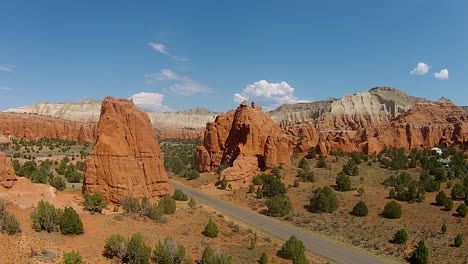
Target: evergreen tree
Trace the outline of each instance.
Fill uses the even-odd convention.
[[[83,233],[83,225],[81,220],[77,212],[71,207],[66,207],[62,214],[60,218],[60,229],[62,233],[67,235],[70,234],[79,234]]]
[[[411,259],[411,262],[415,264],[425,264],[429,263],[429,250],[425,245],[424,241],[420,241],[417,247],[413,252]]]
[[[218,228],[215,222],[210,218],[209,221],[205,227],[204,233],[203,234],[208,237],[213,238],[217,237],[218,235]]]

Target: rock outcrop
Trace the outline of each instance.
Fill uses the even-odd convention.
[[[138,109],[131,100],[106,97],[102,104],[102,108],[97,130],[97,141],[91,154],[86,161],[84,182],[83,189],[103,193],[108,200],[119,204],[122,198],[129,196],[141,198],[146,197],[154,200],[173,191],[169,181],[163,163],[160,149],[155,132],[146,113]]]
[[[6,156],[5,153],[0,152],[0,186],[2,186],[8,189],[12,187],[16,181],[17,181],[15,172],[12,164],[11,159]]]
[[[269,114],[264,112],[260,106],[248,106],[245,101],[237,109],[218,116],[215,121],[207,123],[204,138],[204,145],[197,148],[195,163],[195,169],[201,172],[208,172],[217,171],[222,164],[225,168],[222,173],[232,184],[243,184],[250,177],[255,175],[260,171],[281,165],[290,166],[290,158],[292,151],[290,138],[282,132],[279,126],[270,118]]]
[[[92,122],[83,122],[66,120],[55,118],[29,114],[7,113],[0,113],[0,134],[2,138],[6,138],[13,137],[19,139],[31,140],[46,137],[90,142],[94,142],[96,138],[96,123]]]

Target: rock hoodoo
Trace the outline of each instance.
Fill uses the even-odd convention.
[[[261,170],[269,169],[275,166],[284,165],[289,167],[292,150],[290,138],[282,132],[279,126],[271,119],[269,114],[264,112],[261,107],[254,105],[249,107],[245,101],[237,109],[218,116],[215,121],[207,123],[204,138],[204,145],[197,148],[195,163],[195,169],[201,172],[208,172],[217,171],[221,165],[226,167],[221,174],[229,181],[235,184],[242,184],[246,178],[253,176]]]
[[[85,174],[83,189],[102,193],[109,200],[116,203],[120,203],[122,198],[130,195],[134,197],[156,199],[164,195],[172,193],[172,187],[169,182],[163,163],[159,144],[154,130],[146,113],[136,108],[132,100],[122,99],[117,99],[110,97],[106,97],[102,104],[102,108],[97,130],[97,141],[91,154],[86,161]]]
[[[12,165],[11,159],[6,156],[5,153],[0,153],[0,185],[8,189],[12,187],[16,181],[17,181],[15,172]]]

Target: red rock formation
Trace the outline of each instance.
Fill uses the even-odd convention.
[[[96,144],[91,154],[86,161],[84,185],[82,189],[94,192],[101,192],[109,200],[116,203],[120,203],[122,198],[130,195],[134,197],[155,199],[172,192],[172,187],[169,182],[163,163],[160,149],[155,132],[146,113],[137,109],[131,100],[106,97],[103,102],[97,131],[98,135]]]
[[[257,106],[249,107],[244,101],[236,110],[232,110],[225,114],[217,116],[215,122],[208,122],[206,128],[204,138],[204,145],[197,148],[195,164],[195,169],[201,172],[209,172],[216,171],[222,165],[227,167],[222,174],[230,181],[234,183],[242,183],[245,179],[258,173],[258,171],[268,169],[280,165],[289,166],[292,151],[290,139],[283,133],[279,127],[261,107]]]
[[[16,175],[12,165],[11,159],[6,156],[5,153],[0,153],[0,185],[8,189],[12,187],[16,181]]]
[[[447,99],[443,99],[438,102],[423,102],[415,104],[412,108],[392,121],[378,123],[371,125],[359,125],[354,129],[350,129],[346,124],[341,130],[338,124],[343,124],[347,122],[335,122],[331,124],[322,122],[328,117],[311,122],[295,125],[283,125],[283,131],[296,137],[296,147],[304,153],[309,147],[317,147],[320,153],[326,153],[341,149],[345,151],[362,151],[368,153],[379,152],[385,148],[403,148],[407,149],[420,148],[429,148],[441,144],[448,146],[468,142],[468,114]],[[350,120],[345,115],[343,120]]]
[[[26,114],[4,113],[0,111],[0,135],[7,137],[11,137],[28,140],[37,139],[45,137],[91,142],[94,142],[96,138],[96,123],[92,122],[82,122],[65,120],[49,117]]]
[[[162,139],[178,138],[183,139],[194,139],[196,138],[203,139],[204,133],[204,129],[201,128],[197,129],[188,129],[168,128],[163,128],[159,133],[159,138]]]

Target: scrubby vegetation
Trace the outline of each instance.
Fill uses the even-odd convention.
[[[395,219],[396,219],[400,218],[402,214],[402,210],[401,205],[394,201],[390,201],[392,202],[387,203],[384,209],[382,214],[384,218]]]
[[[270,198],[266,201],[266,205],[268,209],[269,214],[273,215],[274,216],[284,216],[291,212],[292,210],[292,205],[288,196],[284,194],[279,194],[275,196],[271,198]]]
[[[218,228],[215,222],[210,218],[208,223],[206,225],[203,234],[207,237],[214,238],[218,236],[218,232],[219,232]]]
[[[298,239],[294,236],[291,236],[289,240],[284,243],[286,244],[284,244],[279,252],[279,256],[283,257],[281,258],[289,259],[293,260],[293,263],[308,263],[308,262],[305,256],[305,247],[302,241]]]
[[[332,189],[326,186],[327,187],[319,188],[313,191],[313,196],[311,200],[310,201],[310,209],[314,212],[322,212],[331,213],[337,209],[338,207],[338,201],[335,194],[334,194]]]
[[[22,232],[21,231],[20,223],[16,216],[7,210],[6,205],[7,204],[1,203],[0,204],[0,232],[5,232],[10,235],[18,233]]]
[[[164,155],[164,165],[167,170],[181,177],[184,177],[190,179],[195,179],[201,176],[197,171],[192,168],[195,154],[196,150],[196,147],[202,145],[202,141],[199,139],[166,139],[160,140],[161,150]]]
[[[146,245],[143,240],[141,234],[137,233],[127,239],[120,235],[112,235],[107,238],[104,248],[104,253],[102,254],[108,258],[114,258],[118,259],[124,263],[134,263],[149,264],[151,255],[151,248]]]
[[[98,192],[92,193],[90,191],[86,190],[83,195],[84,201],[80,202],[83,207],[83,209],[92,212],[102,213],[102,210],[106,209],[109,202],[105,200],[102,194]]]
[[[84,262],[80,253],[76,251],[70,251],[72,252],[68,252],[64,253],[62,262],[60,263],[63,264],[86,264],[86,262]]]
[[[79,234],[83,233],[83,225],[81,220],[79,216],[75,210],[71,207],[67,207],[63,210],[55,207],[47,201],[42,200],[38,202],[36,209],[30,214],[33,229],[38,232],[43,231],[51,232],[56,231],[60,231],[66,235],[75,234]]]

